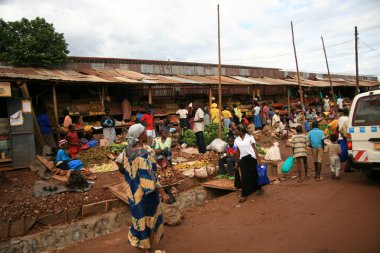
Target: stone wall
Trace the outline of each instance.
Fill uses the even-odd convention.
[[[6,242],[0,244],[0,253],[27,253],[31,252],[35,253],[43,251],[53,250],[60,248],[69,246],[79,242],[95,238],[101,235],[107,234],[128,228],[131,219],[129,209],[127,206],[123,205],[118,209],[102,214],[94,215],[69,224],[54,226],[44,230],[44,231],[20,237],[13,238]],[[195,187],[195,188],[182,192],[176,197],[179,204],[180,209],[195,205],[202,205],[206,200],[213,197],[202,187]]]

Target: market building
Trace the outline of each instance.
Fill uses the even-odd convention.
[[[146,105],[152,104],[158,121],[165,117],[176,119],[175,113],[180,102],[190,103],[196,99],[211,105],[213,97],[217,97],[218,77],[218,65],[188,62],[85,57],[69,57],[70,63],[63,67],[51,68],[19,68],[7,66],[0,66],[0,101],[1,107],[0,118],[0,138],[1,146],[0,169],[27,167],[44,145],[36,120],[36,116],[41,108],[47,108],[56,138],[59,139],[62,132],[60,127],[63,121],[63,110],[67,108],[75,121],[87,122],[97,128],[105,108],[109,108],[117,120],[122,122],[123,116],[121,104],[124,99],[128,99],[131,105],[131,121],[138,110],[144,111]],[[258,97],[262,100],[270,100],[283,105],[285,110],[297,92],[298,84],[295,73],[278,69],[231,65],[223,65],[221,70],[223,104],[230,105],[237,100],[247,112],[251,111],[253,97]],[[301,73],[301,83],[307,95],[330,94],[330,85],[327,74],[309,73]],[[335,94],[353,98],[355,89],[355,76],[345,75],[331,75]],[[360,89],[364,91],[378,87],[379,83],[376,76],[360,76]],[[124,124],[115,126],[122,130]],[[78,130],[82,128],[79,123]]]

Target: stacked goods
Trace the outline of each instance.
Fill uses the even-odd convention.
[[[178,182],[179,179],[181,179],[181,172],[176,170],[174,170],[167,168],[163,169],[160,167],[158,167],[157,170],[157,176],[160,184],[163,185],[170,185]]]

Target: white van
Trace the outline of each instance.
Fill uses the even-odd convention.
[[[370,174],[375,170],[380,170],[380,90],[376,90],[359,94],[354,99],[350,111],[349,116],[347,134],[347,143],[349,159],[353,167],[367,169]]]

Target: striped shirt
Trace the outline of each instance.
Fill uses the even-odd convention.
[[[291,141],[291,145],[293,148],[294,157],[300,157],[307,156],[307,152],[306,148],[309,142],[309,139],[304,135],[294,135]]]
[[[329,152],[328,153],[330,157],[333,156],[339,156],[342,152],[340,145],[335,143],[334,143],[327,145],[325,149],[325,152]]]

